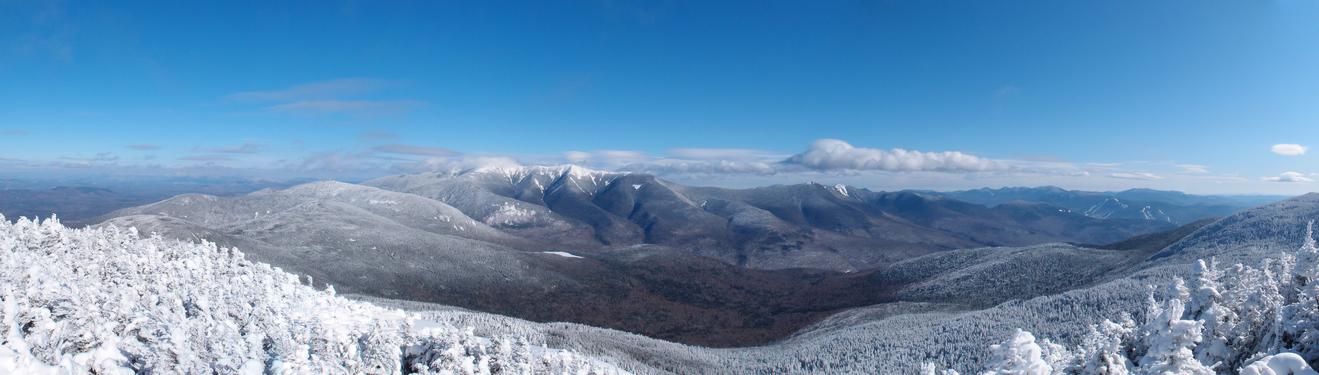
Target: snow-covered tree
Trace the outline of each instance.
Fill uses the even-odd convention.
[[[9,222],[0,217],[0,374],[133,374],[137,373],[240,374],[512,374],[541,373],[607,374],[624,372],[609,364],[568,351],[547,348],[516,337],[480,337],[471,328],[430,320],[419,314],[384,308],[335,296],[332,287],[322,291],[300,283],[298,277],[267,265],[247,261],[241,252],[207,243],[198,244],[138,235],[135,229],[102,228],[70,230],[54,220]]]
[[[1310,366],[1319,361],[1319,283],[1313,282],[1319,275],[1319,247],[1314,243],[1312,221],[1306,231],[1306,237],[1298,251],[1263,260],[1256,268],[1238,264],[1223,270],[1213,259],[1198,261],[1191,283],[1176,279],[1164,289],[1162,301],[1152,292],[1143,324],[1137,324],[1125,316],[1117,322],[1105,321],[1094,326],[1077,347],[1070,350],[1075,356],[1040,356],[1041,348],[1030,333],[1018,331],[1010,341],[990,348],[996,354],[986,373],[1028,373],[1022,368],[1041,369],[1051,365],[1055,373],[1103,374],[1209,374],[1222,373],[1263,374],[1317,374]]]
[[[1314,370],[1298,355],[1294,353],[1280,353],[1261,358],[1242,368],[1240,372],[1241,375],[1319,375],[1319,373]]]
[[[1053,366],[1043,358],[1043,350],[1031,333],[1018,329],[1012,337],[1002,343],[992,346],[990,351],[994,354],[989,366],[989,370],[983,374],[987,375],[1047,375],[1053,372]]]
[[[1094,375],[1106,374],[1111,375],[1124,375],[1130,373],[1132,368],[1132,363],[1126,356],[1125,350],[1122,344],[1135,330],[1135,323],[1127,316],[1118,323],[1106,320],[1092,327],[1090,333],[1086,336],[1078,349],[1078,360],[1083,362],[1075,365],[1075,371],[1081,374]]]
[[[940,369],[939,366],[931,362],[925,362],[922,366],[921,371],[921,375],[960,375],[956,370],[950,369]]]
[[[1183,301],[1175,298],[1168,301],[1166,307],[1159,310],[1144,328],[1147,351],[1138,362],[1142,372],[1154,374],[1184,374],[1192,375],[1214,374],[1213,370],[1202,364],[1195,358],[1193,349],[1201,342],[1203,325],[1202,321],[1181,319],[1184,312]]]

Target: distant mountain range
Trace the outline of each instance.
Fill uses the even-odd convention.
[[[1058,243],[1107,244],[1176,227],[1164,220],[1089,216],[1053,204],[1016,199],[990,206],[959,200],[941,192],[879,192],[843,185],[802,184],[740,189],[683,186],[653,176],[561,167],[491,168],[392,176],[355,184],[326,181],[229,197],[188,194],[107,214],[102,223],[183,239],[202,239],[240,248],[252,258],[335,285],[341,291],[417,301],[436,302],[541,321],[570,321],[636,332],[672,340],[716,346],[756,344],[779,339],[823,317],[848,308],[902,300],[947,302],[927,288],[952,282],[894,272],[914,258],[955,249]],[[1104,252],[1103,267],[1117,267],[1147,253]],[[1050,245],[1062,260],[1085,256],[1086,251],[1069,245]],[[961,303],[994,304],[1019,293],[1009,291]],[[1090,279],[1065,277],[1051,287],[1059,291]],[[1094,268],[1097,263],[1067,261],[1059,266]]]
[[[65,225],[77,227],[92,223],[97,218],[119,209],[147,204],[185,193],[203,193],[224,196],[242,194],[269,187],[286,187],[305,182],[285,182],[233,179],[174,178],[143,178],[129,181],[102,181],[98,184],[88,184],[82,180],[64,181],[0,179],[0,214],[12,221],[20,217],[35,218],[47,218],[56,214]]]
[[[448,204],[496,230],[548,247],[590,252],[630,245],[649,244],[673,247],[740,266],[765,269],[812,268],[846,271],[868,268],[930,252],[979,246],[1026,245],[1053,242],[1106,243],[1145,233],[1172,228],[1176,222],[1153,223],[1139,218],[1098,217],[1039,202],[1017,202],[987,206],[958,200],[944,194],[915,192],[874,192],[863,188],[817,184],[779,185],[749,189],[732,189],[683,186],[648,175],[596,171],[573,166],[543,167],[486,168],[449,172],[391,176],[364,182],[368,186],[412,194]]]
[[[0,213],[9,218],[26,217],[32,218],[49,216],[54,213],[59,212],[74,224],[79,220],[96,217],[118,208],[149,203],[165,197],[139,197],[122,195],[104,188],[59,186],[45,189],[10,189],[0,190]]]
[[[1245,209],[1283,200],[1286,196],[1248,195],[1191,195],[1180,192],[1145,189],[1133,189],[1116,192],[1096,192],[1067,190],[1051,187],[1013,187],[993,189],[986,188],[971,190],[937,193],[951,198],[982,205],[993,206],[1017,202],[1027,202],[1048,204],[1090,217],[1104,219],[1126,219],[1160,221],[1180,225],[1211,217],[1223,217]]]

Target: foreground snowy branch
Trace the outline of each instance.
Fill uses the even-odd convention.
[[[476,337],[471,330],[419,319],[415,315],[336,297],[332,287],[322,292],[301,283],[296,276],[266,265],[245,260],[241,252],[207,243],[195,244],[154,237],[143,238],[133,229],[67,229],[53,219],[39,222],[20,219],[14,223],[0,219],[0,374],[72,374],[195,373],[246,374],[277,373],[397,373],[522,374],[535,372],[605,374],[622,372],[611,365],[567,351],[548,349],[514,337],[496,338]]]
[[[1319,375],[1310,365],[1319,362],[1319,247],[1314,243],[1312,221],[1306,230],[1306,239],[1298,251],[1263,260],[1258,267],[1250,267],[1239,264],[1222,269],[1213,259],[1199,262],[1193,280],[1188,283],[1181,279],[1166,287],[1160,302],[1151,291],[1145,323],[1138,324],[1127,316],[1095,325],[1080,345],[1068,349],[1045,340],[1038,343],[1029,332],[1018,331],[1012,338],[992,348],[995,357],[985,374],[1200,374],[1233,373],[1256,375]],[[926,364],[925,373],[936,373],[936,365]]]

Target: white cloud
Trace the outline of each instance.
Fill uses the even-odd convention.
[[[746,174],[767,175],[779,173],[782,165],[770,162],[724,160],[695,160],[673,159],[657,159],[645,162],[626,165],[618,169],[623,171],[647,173],[659,175],[673,175],[677,174],[688,175],[738,174]]]
[[[1179,164],[1175,167],[1181,168],[1183,172],[1188,173],[1194,173],[1201,174],[1208,173],[1208,167],[1203,165],[1193,164]]]
[[[583,162],[588,160],[592,157],[592,153],[581,151],[568,151],[563,153],[563,157],[570,162],[574,163],[578,163]]]
[[[318,152],[310,154],[288,166],[292,169],[302,171],[330,171],[334,172],[353,171],[375,167],[367,164],[360,155],[338,152]]]
[[[625,150],[568,151],[561,154],[562,158],[570,163],[599,168],[621,171],[653,174],[663,176],[728,174],[726,175],[755,174],[759,175],[776,173],[785,166],[778,164],[784,156],[761,150],[744,149],[688,148],[667,150],[667,157],[656,157],[640,151]],[[791,166],[797,170],[801,167]]]
[[[76,157],[70,156],[62,157],[59,159],[73,163],[80,164],[112,163],[116,162],[120,159],[118,156],[107,152],[101,152],[89,157]]]
[[[1305,146],[1297,144],[1276,144],[1271,147],[1271,151],[1276,154],[1287,156],[1297,156],[1304,155],[1309,149]]]
[[[782,162],[789,164],[795,164],[818,170],[861,170],[970,172],[997,170],[1005,167],[999,162],[956,151],[932,152],[913,151],[902,149],[893,149],[889,150],[869,148],[858,148],[842,140],[830,139],[821,139],[812,143],[806,152],[794,155]]]
[[[589,165],[606,168],[617,168],[624,165],[648,162],[655,159],[644,152],[632,150],[610,150],[578,151],[574,150],[565,152],[561,154],[564,160],[574,164]]]
[[[601,158],[612,160],[632,160],[649,158],[644,152],[627,150],[599,150],[594,152],[595,156]]]
[[[427,159],[418,165],[417,168],[425,170],[448,171],[490,168],[515,168],[523,164],[512,158],[500,156],[457,156],[455,157],[444,157]]]
[[[901,173],[924,172],[942,173],[983,172],[1018,175],[1088,176],[1091,172],[1080,166],[1064,162],[1046,162],[987,159],[959,152],[923,152],[900,149],[888,150],[858,148],[839,140],[823,139],[815,142],[805,151],[794,155],[767,150],[740,148],[679,148],[667,150],[665,156],[657,157],[634,151],[607,150],[587,151],[568,151],[561,154],[561,160],[590,167],[659,175],[672,178],[683,176],[741,175],[750,176],[787,175],[800,173],[846,175],[885,172]]]
[[[1109,177],[1124,179],[1141,180],[1158,180],[1164,178],[1162,177],[1151,173],[1145,172],[1117,172],[1113,173],[1109,173]]]
[[[1310,178],[1301,173],[1292,171],[1282,173],[1278,176],[1262,178],[1263,180],[1271,182],[1293,183],[1304,182],[1313,182],[1313,179]]]

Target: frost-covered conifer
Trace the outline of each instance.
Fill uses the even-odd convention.
[[[53,219],[40,222],[21,219],[11,223],[0,217],[0,374],[133,374],[137,373],[296,374],[488,374],[561,373],[606,374],[623,372],[611,365],[567,351],[531,346],[519,338],[478,337],[471,329],[425,319],[419,315],[337,297],[331,288],[321,292],[299,282],[298,277],[267,265],[246,261],[240,251],[220,248],[211,243],[197,244],[138,235],[134,229],[67,229]]]
[[[1319,373],[1314,370],[1298,355],[1294,353],[1281,353],[1264,357],[1242,368],[1240,372],[1241,375],[1319,375]]]
[[[1309,364],[1319,361],[1319,283],[1312,282],[1319,274],[1319,248],[1315,245],[1311,222],[1301,247],[1295,254],[1285,253],[1274,259],[1264,259],[1257,268],[1238,264],[1224,270],[1212,259],[1198,263],[1190,283],[1175,279],[1167,288],[1166,298],[1161,301],[1151,292],[1144,324],[1104,322],[1092,327],[1091,331],[1072,352],[1075,357],[1051,356],[1053,368],[1064,373],[1098,374],[1200,374],[1233,373],[1260,375],[1316,374]],[[1038,349],[1029,333],[1018,332],[1011,343],[992,347],[997,356],[988,373],[1004,373],[1002,369],[1030,361],[1004,361],[999,358],[1031,357],[1032,349]]]
[[[926,362],[922,364],[921,375],[960,375],[956,370],[950,369],[946,369],[940,370],[938,365],[931,362]]]
[[[1195,358],[1193,350],[1201,341],[1202,321],[1180,319],[1184,311],[1183,302],[1179,299],[1170,299],[1165,308],[1160,309],[1144,328],[1147,351],[1139,361],[1142,372],[1156,374],[1180,374],[1197,375],[1214,373],[1210,368],[1202,364]]]
[[[1106,320],[1092,327],[1090,333],[1085,337],[1078,350],[1080,364],[1076,366],[1079,373],[1089,375],[1124,375],[1130,373],[1132,366],[1131,361],[1127,358],[1122,342],[1129,337],[1135,329],[1135,323],[1127,318],[1118,323]]]
[[[1012,337],[1002,343],[991,347],[993,358],[985,375],[1049,375],[1053,370],[1052,366],[1043,358],[1043,349],[1036,343],[1035,338],[1031,333],[1018,329]]]

